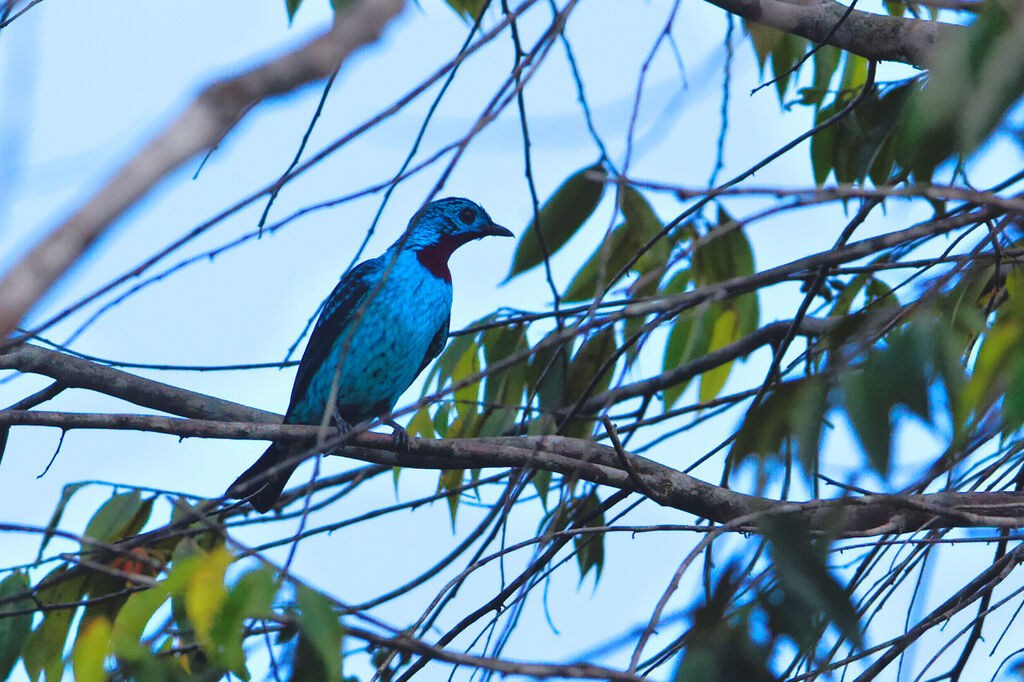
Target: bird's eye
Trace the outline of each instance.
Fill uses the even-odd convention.
[[[472,224],[476,218],[476,212],[471,208],[462,208],[458,215],[459,219],[463,224],[468,225]]]

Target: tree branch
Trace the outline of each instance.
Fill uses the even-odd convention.
[[[164,177],[201,151],[215,146],[253,106],[266,98],[288,92],[305,83],[330,76],[355,49],[377,40],[385,24],[403,8],[404,0],[362,0],[336,15],[331,30],[292,52],[238,76],[209,85],[175,122],[125,165],[118,174],[74,215],[52,232],[0,280],[0,338],[12,332],[35,303],[122,213]]]
[[[934,21],[881,15],[854,10],[842,21],[849,8],[833,0],[814,0],[798,3],[781,0],[707,0],[728,12],[784,32],[801,36],[815,42],[828,44],[875,61],[898,61],[922,68],[927,66],[932,51],[942,41],[964,29],[960,26]]]
[[[92,390],[145,407],[185,417],[223,421],[273,422],[283,419],[279,415],[141,377],[92,362],[82,358],[28,344],[24,344],[12,350],[0,354],[0,371],[5,369],[44,375],[56,380],[66,388],[79,388]]]
[[[623,456],[645,488],[658,492],[658,503],[722,524],[740,517],[759,514],[783,514],[799,517],[814,530],[845,537],[874,536],[939,528],[970,527],[1018,528],[1024,525],[1024,499],[1012,492],[947,492],[911,495],[872,494],[852,498],[791,502],[743,494],[705,482],[654,461],[585,440],[556,436],[508,437],[439,440],[413,439],[409,450],[401,451],[389,435],[365,432],[351,437],[350,444],[336,451],[329,441],[324,448],[332,454],[389,466],[431,469],[462,469],[531,466],[631,492],[641,492],[622,462]],[[0,426],[32,425],[76,429],[139,430],[185,437],[267,440],[302,440],[315,442],[320,427],[313,425],[291,425],[193,420],[156,416],[124,414],[93,414],[8,410],[0,411]],[[754,525],[742,525],[735,530],[747,532],[758,530]]]

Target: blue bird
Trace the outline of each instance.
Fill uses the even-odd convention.
[[[488,236],[513,236],[509,229],[496,225],[480,205],[463,198],[446,198],[429,203],[411,219],[404,235],[379,257],[362,262],[345,274],[325,302],[299,364],[284,424],[319,424],[328,410],[342,429],[376,417],[393,427],[396,440],[407,442],[408,436],[389,416],[396,402],[423,369],[444,347],[448,336],[453,286],[447,262],[454,250],[472,240]],[[266,512],[275,504],[308,445],[276,442],[226,490],[227,497],[248,499],[257,511]],[[332,394],[336,397],[334,406],[327,407]]]

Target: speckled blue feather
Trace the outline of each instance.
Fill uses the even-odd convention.
[[[512,236],[508,230],[495,224],[480,206],[463,198],[447,198],[430,203],[412,218],[405,233],[382,256],[360,263],[344,276],[324,304],[298,368],[285,422],[314,424],[335,413],[350,425],[388,414],[419,373],[443,348],[447,339],[453,291],[447,261],[453,251],[469,241],[490,235]],[[287,444],[275,442],[227,491],[228,497],[247,498],[262,513],[273,506],[298,463],[293,456],[302,452],[302,445],[294,453]],[[335,408],[328,404],[332,393],[336,394]]]

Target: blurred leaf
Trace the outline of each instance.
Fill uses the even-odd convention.
[[[439,477],[437,492],[452,491],[460,487],[463,483],[465,472],[463,469],[449,469],[447,470],[442,470]],[[456,492],[452,492],[447,497],[453,532],[455,527],[456,514],[460,499],[460,493]]]
[[[772,69],[779,101],[784,102],[791,76],[796,75],[797,71],[790,72],[803,56],[808,46],[808,41],[802,37],[789,33],[783,33],[783,37],[777,41],[772,51]]]
[[[813,103],[819,106],[828,91],[833,77],[841,59],[842,53],[838,48],[830,45],[819,45],[813,54],[814,72],[813,82],[814,98]]]
[[[995,2],[982,3],[975,21],[965,30],[953,33],[934,49],[928,84],[910,101],[908,133],[897,151],[897,156],[922,179],[930,177],[935,167],[955,152],[964,155],[971,153],[990,135],[1004,115],[1024,92],[1024,16],[1018,10],[1010,14],[1007,7]]]
[[[428,408],[424,406],[417,411],[410,422],[407,431],[412,436],[424,438],[433,438],[435,434],[434,428]]]
[[[292,680],[300,681],[322,679],[334,681],[341,678],[341,645],[344,629],[330,603],[324,596],[303,586],[299,586],[296,591],[297,602],[301,613],[300,620],[300,648],[303,641],[308,643],[311,655],[307,664],[316,664],[312,661],[319,661],[320,666],[314,666],[324,672],[322,676],[298,677],[293,669]]]
[[[902,404],[926,420],[930,420],[930,404],[928,393],[930,358],[934,357],[933,340],[920,328],[912,325],[889,334],[887,348],[871,350],[862,364],[843,372],[840,377],[847,414],[872,466],[883,476],[889,475],[892,422],[891,413],[896,406]]]
[[[750,636],[749,608],[734,608],[737,585],[734,581],[735,567],[731,564],[723,572],[715,586],[707,603],[694,609],[691,619],[693,624],[687,636],[687,645],[683,651],[673,677],[674,682],[776,682],[768,667],[772,651],[757,642]]]
[[[62,490],[61,497],[47,525],[46,533],[44,534],[36,559],[37,563],[42,557],[45,549],[52,537],[72,496],[80,489],[88,484],[84,482],[77,482],[65,485]]]
[[[754,273],[754,261],[752,249],[743,231],[726,211],[719,207],[719,222],[706,236],[704,242],[698,246],[693,255],[691,267],[693,279],[699,286],[720,282],[736,277],[747,276]]]
[[[563,405],[564,386],[568,370],[568,354],[565,343],[555,347],[549,346],[541,349],[533,354],[527,373],[527,388],[535,391],[540,408],[546,411],[555,411]],[[550,335],[542,339],[538,345],[545,343]],[[555,329],[552,334],[559,333]]]
[[[95,618],[82,628],[76,641],[71,656],[75,682],[105,682],[108,678],[104,665],[106,657],[111,653],[111,646],[110,642],[111,628],[110,623],[104,618]]]
[[[476,20],[488,4],[487,0],[446,0],[448,5],[467,22]]]
[[[604,173],[604,167],[599,163],[581,170],[568,178],[541,207],[538,221],[548,256],[553,255],[578,231],[597,207],[604,190],[605,182],[589,179],[589,173]],[[531,221],[518,244],[510,271],[505,281],[544,262],[544,254],[536,225]]]
[[[161,583],[149,589],[134,593],[125,602],[112,626],[110,634],[111,649],[118,658],[130,660],[144,658],[149,654],[141,643],[146,626],[158,608],[165,603],[169,595],[165,585]]]
[[[737,340],[738,324],[736,311],[732,309],[726,309],[713,321],[708,353],[713,352]],[[733,362],[729,361],[703,373],[701,377],[698,399],[699,402],[706,402],[716,397],[721,391],[724,386],[731,371]]]
[[[816,133],[811,143],[811,157],[816,183],[820,186],[827,180],[830,173],[834,172],[838,183],[858,183],[869,177],[877,185],[886,184],[895,166],[897,139],[905,134],[904,115],[909,99],[919,86],[918,79],[910,79],[896,85],[875,89],[862,98],[857,107],[830,126]],[[819,124],[847,106],[857,93],[851,90],[844,90],[829,104],[820,109],[815,122]],[[849,63],[844,79],[860,80],[862,76],[859,66],[852,70]]]
[[[222,546],[202,558],[187,580],[187,586],[183,596],[187,615],[195,630],[196,637],[207,652],[215,651],[216,647],[211,637],[211,632],[215,618],[227,598],[227,592],[224,586],[225,571],[233,560],[232,555]]]
[[[484,402],[491,404],[515,406],[520,405],[526,382],[526,373],[527,359],[511,367],[497,372],[490,371],[485,379]],[[485,363],[489,370],[496,363],[516,354],[524,352],[529,349],[525,334],[525,325],[517,324],[510,326],[495,327],[484,332],[481,342],[484,352]]]
[[[576,557],[580,572],[580,580],[581,584],[591,569],[595,569],[595,584],[600,578],[604,561],[604,534],[584,534],[574,536],[573,540],[576,551]],[[581,521],[600,509],[601,503],[594,490],[576,502],[573,517],[576,521]],[[605,525],[603,513],[598,513],[585,522],[583,527],[588,528],[601,527]]]
[[[539,497],[542,505],[545,510],[547,509],[547,499],[550,487],[552,476],[551,472],[547,470],[537,470],[532,476],[531,481],[537,491]]]
[[[833,623],[847,640],[859,647],[862,641],[859,620],[849,596],[827,568],[828,543],[819,538],[815,541],[806,525],[794,517],[764,515],[759,524],[769,544],[773,567],[779,586],[797,608],[786,609],[788,615],[799,617],[803,613],[807,630],[792,633],[803,646],[812,646],[817,639],[816,626],[806,616],[820,614]]]
[[[750,455],[765,456],[778,454],[787,440],[795,442],[802,464],[807,472],[815,472],[822,426],[828,407],[828,387],[823,377],[816,375],[775,387],[771,394],[747,414],[733,442],[729,457],[737,465]]]
[[[456,390],[453,396],[455,403],[455,408],[460,416],[466,421],[476,415],[480,384],[478,380]],[[456,364],[451,376],[453,385],[480,371],[479,349],[476,343],[471,343]]]
[[[298,9],[302,1],[303,0],[285,0],[287,14],[288,16],[289,24],[291,24]]]
[[[34,608],[35,604],[29,596],[17,600],[0,602],[0,679],[6,679],[22,654],[22,649],[29,635],[33,617],[31,612],[13,616],[3,614]],[[16,571],[0,582],[0,600],[5,600],[28,591],[30,584],[27,574]]]
[[[114,495],[99,508],[87,525],[84,535],[102,543],[111,543],[138,532],[148,520],[151,511],[153,498],[143,501],[138,490],[134,490],[123,494]],[[83,545],[82,550],[87,551],[93,548],[88,545]]]
[[[775,45],[779,41],[783,38],[785,34],[778,30],[752,21],[748,21],[744,19],[743,22],[744,27],[751,39],[751,43],[755,51],[762,74],[765,64]]]
[[[670,331],[663,360],[663,371],[667,371],[690,362],[706,354],[711,342],[711,338],[714,321],[721,312],[721,305],[705,303],[681,313],[676,319]],[[664,390],[663,399],[666,410],[671,408],[686,389],[692,379],[686,379]]]
[[[27,670],[38,672],[44,669],[49,671],[63,668],[63,653],[71,625],[78,608],[65,608],[46,611],[41,622],[30,636],[24,657]],[[76,574],[68,575],[67,565],[61,565],[49,573],[40,583],[48,585],[36,593],[36,605],[43,607],[79,601],[83,595],[86,575],[80,572]],[[48,673],[47,680],[53,676]]]
[[[273,573],[269,568],[264,567],[250,571],[244,574],[231,589],[221,608],[216,615],[210,630],[211,647],[207,651],[211,663],[229,670],[242,679],[250,679],[245,664],[245,656],[243,646],[244,622],[246,618],[263,618],[270,615],[272,603],[277,590]]]

